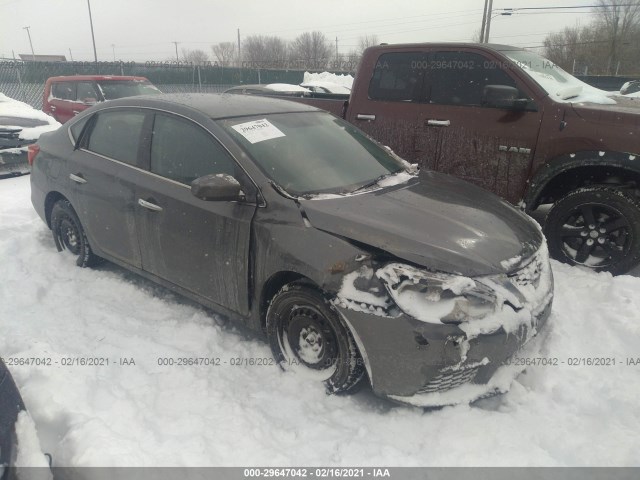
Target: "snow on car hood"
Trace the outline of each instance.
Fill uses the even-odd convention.
[[[312,227],[381,249],[401,259],[436,270],[470,276],[504,273],[514,266],[510,260],[516,258],[529,259],[540,247],[543,240],[542,233],[536,223],[521,212],[496,196],[466,182],[436,172],[422,172],[419,178],[402,185],[364,194],[324,200],[300,200]]]
[[[21,140],[36,140],[43,133],[55,130],[62,125],[50,116],[41,111],[37,110],[25,103],[15,100],[0,93],[0,129],[12,129],[21,130],[19,136]]]

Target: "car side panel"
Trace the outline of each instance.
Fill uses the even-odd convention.
[[[73,191],[74,202],[72,202],[89,239],[91,246],[98,255],[104,253],[140,269],[142,264],[135,220],[136,205],[135,186],[144,173],[139,169],[85,150],[75,150],[69,157],[61,180],[66,183],[66,190]],[[77,183],[70,176],[82,178],[86,183]]]
[[[135,216],[142,258],[142,269],[210,300],[215,303],[244,315],[249,312],[248,281],[248,269],[251,223],[256,206],[237,202],[207,201],[196,198],[187,186],[150,173],[139,179],[136,197]],[[163,210],[152,210],[138,204],[139,199],[159,207]]]

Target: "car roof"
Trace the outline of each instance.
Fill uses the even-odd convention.
[[[490,44],[470,43],[446,42],[442,43],[438,42],[432,42],[428,43],[417,43],[395,44],[383,44],[370,47],[372,49],[379,49],[383,50],[388,49],[407,48],[445,47],[447,48],[452,47],[467,48],[472,47],[498,51],[510,51],[525,50],[522,48],[508,45],[488,43]]]
[[[190,108],[196,110],[213,119],[218,119],[230,117],[259,115],[277,113],[287,113],[321,111],[317,108],[297,102],[253,95],[222,94],[206,93],[180,93],[172,94],[149,95],[130,97],[114,100],[104,103],[110,107],[120,106],[162,108],[167,108],[172,104]]]
[[[61,76],[51,77],[46,81],[50,82],[71,81],[125,81],[129,80],[140,81],[148,81],[147,77],[135,76],[125,76],[103,75],[72,75],[68,76]]]

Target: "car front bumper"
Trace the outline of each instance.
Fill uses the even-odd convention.
[[[29,173],[30,169],[28,162],[28,158],[27,147],[21,147],[17,148],[0,149],[0,176],[17,175]]]
[[[493,394],[507,391],[513,380],[527,366],[526,358],[535,357],[542,335],[537,335],[544,329],[551,312],[553,297],[553,279],[545,249],[542,254],[543,267],[531,302],[517,310],[504,303],[496,314],[505,319],[505,325],[487,331],[468,329],[461,325],[423,322],[408,315],[386,316],[347,307],[342,302],[334,305],[350,329],[362,355],[375,394],[403,403],[418,406],[439,406],[470,402]],[[513,282],[522,280],[515,275],[501,280]]]

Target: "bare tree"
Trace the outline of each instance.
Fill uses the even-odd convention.
[[[279,37],[273,36],[252,35],[245,38],[243,45],[243,52],[244,60],[259,66],[270,67],[285,66],[287,59],[287,47],[286,42]]]
[[[223,67],[227,67],[232,64],[236,57],[236,46],[234,42],[222,42],[211,46],[213,54],[217,59],[218,63]]]
[[[206,52],[198,49],[194,50],[182,49],[182,56],[184,61],[196,65],[203,65],[210,60]]]
[[[332,47],[326,36],[322,32],[316,31],[311,32],[306,32],[298,36],[291,44],[291,54],[293,59],[297,62],[301,63],[304,68],[325,68],[326,65],[332,54]]]
[[[358,44],[358,49],[361,56],[366,48],[380,44],[377,34],[373,34],[371,35],[366,35],[359,37]]]
[[[549,34],[544,41],[544,51],[547,58],[564,69],[570,71],[573,69],[573,64],[581,54],[585,46],[580,44],[581,30],[579,27],[566,27],[563,31]],[[586,36],[582,35],[583,39]]]
[[[572,71],[577,74],[638,74],[640,67],[638,60],[640,56],[640,0],[598,0],[598,4],[603,7],[595,9],[596,19],[588,25],[565,28],[563,31],[549,34],[544,41],[544,50],[545,56],[568,71]]]
[[[606,32],[609,43],[608,64],[607,73],[612,74],[617,71],[623,45],[633,30],[638,28],[640,24],[640,0],[598,0],[597,4],[601,8],[597,8],[598,18],[597,22]]]

